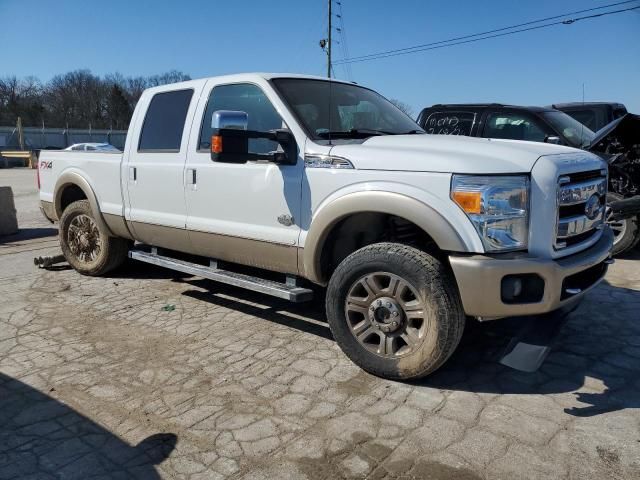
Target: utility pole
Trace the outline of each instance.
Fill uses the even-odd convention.
[[[331,64],[332,42],[332,0],[328,0],[328,34],[327,57],[327,77],[331,79]]]

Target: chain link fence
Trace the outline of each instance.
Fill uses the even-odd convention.
[[[123,151],[127,132],[126,130],[101,130],[25,127],[23,128],[24,150],[62,149],[77,143],[108,143]],[[18,129],[15,126],[5,127],[0,126],[0,150],[20,149],[20,142]]]

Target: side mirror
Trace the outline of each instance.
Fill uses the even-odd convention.
[[[561,142],[561,140],[559,136],[555,136],[547,135],[544,140],[545,143],[556,144],[560,144]]]
[[[230,129],[247,130],[248,124],[248,115],[246,112],[225,110],[218,110],[213,112],[212,116],[211,125],[212,129]]]
[[[247,130],[248,122],[248,116],[247,112],[221,110],[213,113],[212,118],[211,159],[216,162],[239,163],[245,163],[251,160],[264,160],[286,165],[292,165],[296,163],[298,154],[295,138],[288,129],[279,129],[262,132]],[[282,147],[283,151],[270,154],[257,154],[249,153],[249,139],[261,139],[259,138],[275,141]]]

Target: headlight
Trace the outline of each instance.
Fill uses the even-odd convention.
[[[471,221],[481,238],[486,251],[522,250],[527,248],[528,232],[529,197],[529,178],[525,176],[484,176],[452,175],[451,197],[453,201],[459,205]]]

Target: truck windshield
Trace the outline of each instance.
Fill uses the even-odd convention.
[[[383,97],[373,91],[356,85],[312,79],[280,78],[273,80],[273,84],[313,140],[344,139],[363,139],[378,135],[388,135],[425,133],[412,119]]]
[[[594,137],[594,132],[570,116],[563,112],[557,111],[551,111],[549,112],[543,112],[542,115],[549,123],[556,130],[564,136],[571,146],[578,148],[585,148],[589,146]]]

